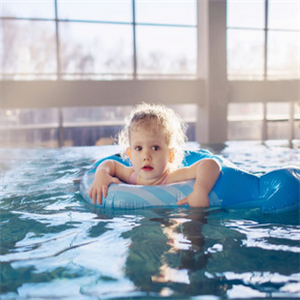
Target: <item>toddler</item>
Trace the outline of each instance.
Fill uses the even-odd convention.
[[[103,162],[97,167],[93,184],[89,193],[90,198],[93,199],[94,203],[102,204],[102,198],[107,196],[107,191],[110,184],[123,182],[131,184],[144,185],[155,185],[168,184],[191,179],[196,179],[192,193],[187,197],[178,201],[178,205],[188,204],[192,207],[209,207],[209,201],[208,195],[213,187],[219,176],[220,172],[220,166],[214,159],[203,159],[188,167],[180,167],[184,156],[183,146],[186,140],[185,130],[187,126],[180,117],[173,110],[162,105],[142,103],[136,106],[131,113],[125,120],[125,126],[119,134],[119,144],[123,145],[125,150],[124,155],[128,156],[132,164],[129,168],[113,160],[107,160]]]

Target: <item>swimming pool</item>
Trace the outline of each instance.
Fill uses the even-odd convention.
[[[0,254],[1,272],[1,299],[88,299],[215,299],[258,298],[270,299],[277,298],[300,298],[300,222],[299,211],[277,215],[264,215],[258,210],[189,209],[185,208],[172,209],[120,210],[100,210],[88,205],[83,201],[74,180],[81,170],[89,167],[92,160],[104,157],[119,150],[115,146],[52,149],[6,149],[1,151],[1,250]],[[271,144],[266,146],[256,142],[230,142],[220,153],[245,169],[258,174],[292,163],[299,165],[299,150]]]

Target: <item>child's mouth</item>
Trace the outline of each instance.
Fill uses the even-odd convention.
[[[153,170],[153,167],[152,167],[148,165],[145,166],[144,165],[142,169],[145,171],[149,171]]]

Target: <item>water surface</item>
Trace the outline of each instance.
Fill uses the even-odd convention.
[[[300,224],[298,211],[277,215],[262,214],[258,209],[246,210],[196,209],[180,208],[176,209],[112,210],[96,209],[84,202],[73,180],[80,175],[80,170],[88,168],[93,160],[114,153],[118,148],[100,147],[49,149],[6,149],[1,151],[1,221],[0,226],[1,299],[87,299],[230,299],[245,298],[284,299],[300,297]],[[237,142],[228,144],[220,153],[246,170],[259,174],[289,164],[299,165],[299,150],[280,145],[265,145],[255,142]]]

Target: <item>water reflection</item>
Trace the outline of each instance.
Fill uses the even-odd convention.
[[[195,295],[204,294],[212,294],[212,287],[214,295],[224,295],[225,286],[220,287],[219,283],[213,282],[208,278],[203,278],[203,274],[212,252],[217,251],[221,251],[222,247],[217,245],[208,252],[205,246],[205,237],[202,232],[203,227],[207,222],[208,212],[200,209],[190,210],[191,209],[166,210],[161,209],[157,210],[152,210],[157,215],[153,217],[148,217],[141,220],[141,226],[138,226],[125,233],[132,241],[126,263],[126,274],[139,289],[143,291],[154,292],[162,296],[167,295],[179,296],[185,294]]]

